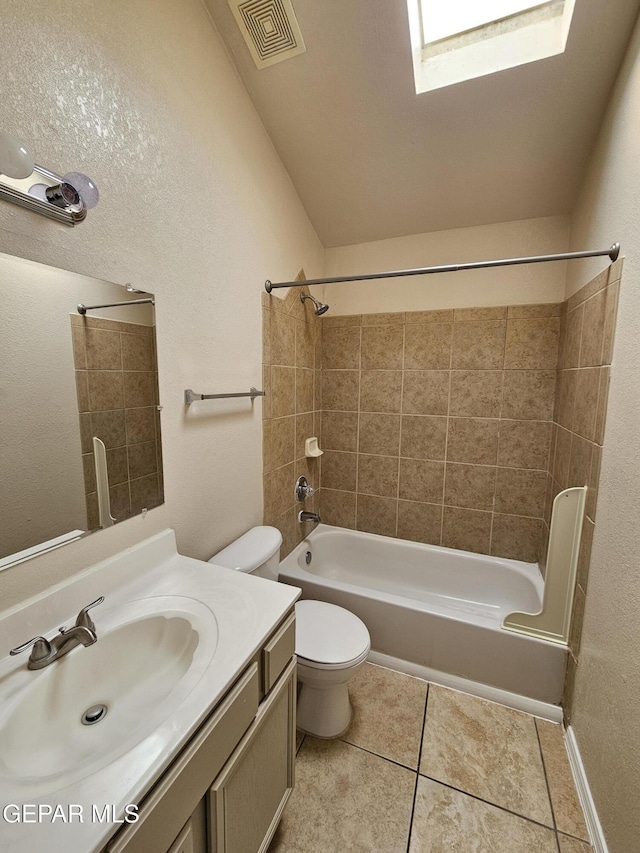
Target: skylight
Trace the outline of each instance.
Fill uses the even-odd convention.
[[[565,49],[576,0],[470,0],[407,0],[416,90],[417,94],[491,74],[562,53]]]

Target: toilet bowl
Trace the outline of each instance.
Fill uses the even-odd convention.
[[[303,600],[295,604],[296,620],[296,635],[295,648],[298,661],[298,680],[297,727],[304,732],[320,738],[334,738],[343,735],[349,727],[352,713],[347,684],[366,661],[370,648],[370,638],[367,628],[359,618],[344,608],[321,601]],[[277,581],[280,549],[282,537],[278,529],[268,526],[258,526],[248,531],[208,561],[217,565],[246,572]]]

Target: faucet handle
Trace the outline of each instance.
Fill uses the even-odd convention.
[[[37,636],[9,651],[9,655],[13,656],[17,655],[31,647],[34,646],[31,656],[31,660],[40,660],[49,656],[52,651],[51,646],[48,640],[41,636]]]
[[[89,629],[95,633],[95,625],[88,613],[88,611],[104,602],[104,596],[102,596],[97,599],[80,610],[76,619],[75,626],[78,627],[84,627]]]

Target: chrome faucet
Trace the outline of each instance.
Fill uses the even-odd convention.
[[[308,522],[321,523],[321,519],[318,513],[304,511],[300,511],[298,515],[298,521],[301,523]]]
[[[104,601],[104,595],[100,598],[80,610],[74,626],[68,629],[64,626],[59,629],[59,634],[49,640],[41,636],[35,637],[10,651],[11,657],[18,654],[33,646],[28,662],[28,668],[34,670],[40,669],[45,667],[62,657],[78,645],[88,646],[94,644],[97,640],[96,626],[87,612]]]

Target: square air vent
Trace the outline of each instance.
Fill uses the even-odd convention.
[[[305,52],[306,47],[290,0],[227,0],[257,68],[264,68]]]

